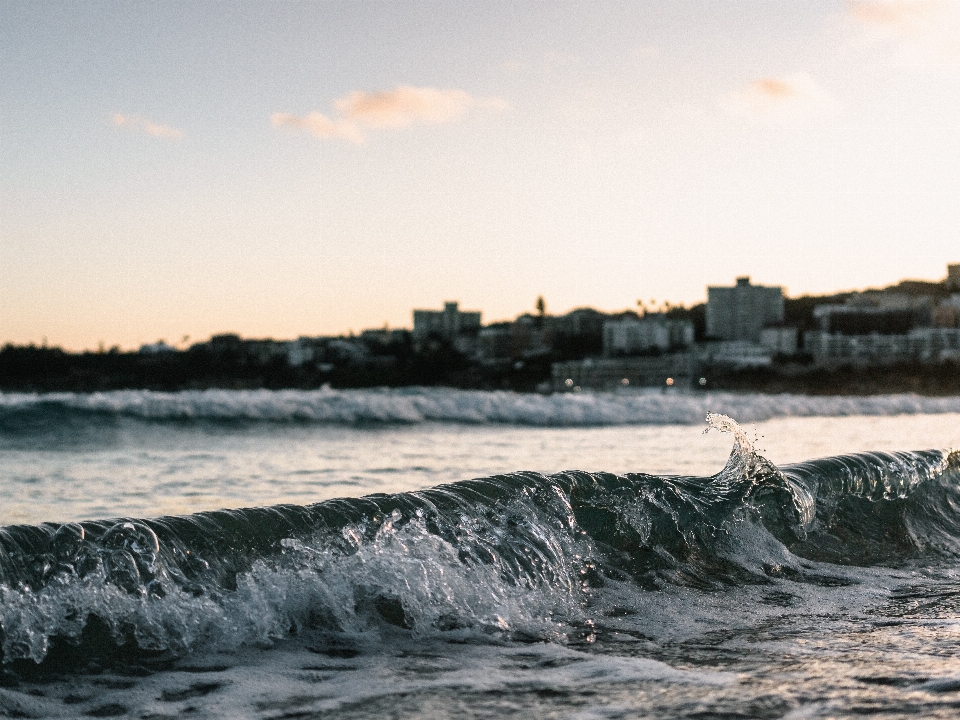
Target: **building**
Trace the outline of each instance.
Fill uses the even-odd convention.
[[[708,300],[706,310],[706,333],[708,337],[719,340],[760,342],[762,328],[784,323],[784,302],[782,286],[770,287],[750,284],[750,277],[738,277],[734,287],[724,287],[712,286],[708,287]]]
[[[360,332],[360,340],[369,345],[389,345],[393,343],[404,342],[409,331],[402,329],[392,329],[386,327],[382,328],[365,329]]]
[[[454,343],[459,336],[466,334],[476,335],[481,326],[481,311],[460,311],[458,305],[458,301],[444,302],[444,309],[439,311],[417,309],[413,310],[413,340],[423,341],[433,334]]]
[[[699,361],[704,367],[709,368],[723,367],[737,369],[764,367],[771,365],[773,353],[771,349],[759,343],[744,340],[712,341],[698,348]]]
[[[511,356],[515,358],[530,358],[547,355],[551,352],[552,348],[553,335],[547,328],[543,318],[525,314],[516,318],[510,326],[511,344]]]
[[[911,354],[917,359],[923,362],[941,362],[947,360],[960,360],[960,328],[914,328],[909,334]]]
[[[499,322],[487,326],[480,329],[477,336],[477,354],[484,361],[507,360],[513,356],[512,324],[508,322]]]
[[[664,352],[672,349],[692,347],[694,340],[694,330],[692,322],[685,320],[670,320],[659,313],[641,318],[627,317],[616,320],[608,320],[603,325],[603,354],[608,357],[631,355],[653,352]]]
[[[948,299],[941,302],[933,309],[931,317],[933,327],[946,328],[956,328],[960,327],[960,293],[954,293]]]
[[[553,335],[567,338],[595,336],[600,336],[604,322],[608,319],[607,315],[592,308],[579,308],[561,316],[549,316],[545,318],[545,326]]]
[[[790,356],[796,355],[798,351],[798,333],[796,327],[768,327],[761,330],[760,341],[760,345],[762,346],[773,355]]]
[[[960,291],[960,264],[948,264],[947,268],[948,272],[946,283],[947,289],[951,291]]]
[[[176,348],[168,344],[163,340],[159,340],[155,343],[145,344],[141,345],[138,352],[143,355],[158,355],[177,352]]]
[[[315,356],[315,351],[306,337],[298,340],[277,343],[277,345],[283,352],[286,357],[287,364],[292,367],[300,367],[313,360]]]
[[[554,363],[552,367],[552,382],[554,390],[559,392],[583,389],[608,390],[632,387],[690,387],[697,372],[698,365],[692,352],[685,352],[650,356],[642,356],[615,358],[596,358]]]
[[[812,331],[804,334],[804,346],[818,364],[827,366],[885,364],[908,361],[939,362],[960,358],[960,328],[913,328],[906,334],[892,334],[850,335]]]
[[[873,295],[864,292],[841,304],[821,304],[814,308],[813,315],[821,332],[848,335],[868,335],[872,334],[891,335],[906,334],[913,327],[919,324],[927,324],[930,316],[930,300],[924,297],[914,298],[898,293],[889,293],[885,295]]]
[[[890,363],[910,359],[910,344],[908,334],[890,334],[850,335],[817,331],[804,333],[804,348],[811,354],[818,365],[856,365]]]

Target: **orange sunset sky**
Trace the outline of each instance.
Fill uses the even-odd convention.
[[[0,49],[0,343],[46,342],[72,349],[205,337],[220,331],[283,338],[410,324],[410,310],[455,299],[493,322],[530,309],[541,293],[554,313],[586,305],[609,311],[633,306],[638,298],[690,303],[705,300],[705,288],[747,273],[758,283],[783,285],[791,295],[885,285],[907,277],[941,279],[946,263],[960,260],[960,4],[949,0],[477,2],[341,1],[138,3],[3,1]]]

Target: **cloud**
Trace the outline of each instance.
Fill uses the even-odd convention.
[[[753,121],[789,124],[808,120],[829,114],[836,110],[837,104],[807,73],[797,73],[784,77],[765,77],[754,80],[745,87],[721,99],[721,106],[729,115]]]
[[[118,127],[124,127],[143,132],[154,137],[180,140],[183,136],[183,132],[178,129],[156,123],[138,115],[127,115],[119,113],[114,113],[112,117],[113,124]]]
[[[274,126],[288,126],[303,130],[320,138],[335,138],[361,143],[365,140],[364,129],[397,128],[417,124],[443,124],[457,121],[470,110],[475,108],[497,111],[507,108],[505,101],[495,98],[476,98],[461,90],[447,90],[425,87],[421,88],[401,85],[391,90],[374,92],[354,91],[334,101],[337,117],[333,118],[318,112],[312,112],[305,116],[277,113],[270,118]]]
[[[359,143],[363,143],[363,137],[355,123],[348,121],[335,121],[318,112],[314,112],[302,117],[286,113],[276,113],[271,116],[271,122],[275,127],[288,126],[305,131],[321,139],[337,138]]]
[[[349,119],[374,127],[397,127],[419,122],[434,124],[450,122],[462,116],[474,101],[466,92],[459,90],[444,90],[399,86],[393,90],[370,93],[362,91],[355,91],[344,97],[335,101],[335,106],[339,113]]]
[[[863,39],[872,42],[892,44],[899,50],[902,60],[960,63],[960,3],[955,0],[848,0],[848,15],[854,23]]]

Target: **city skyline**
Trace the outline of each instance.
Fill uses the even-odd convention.
[[[487,322],[532,310],[539,294],[557,315],[579,306],[633,310],[637,298],[690,304],[705,301],[705,287],[749,274],[758,285],[781,285],[793,296],[885,286],[906,278],[939,280],[960,236],[960,211],[953,200],[960,185],[960,5],[944,0],[818,0],[801,6],[784,2],[694,3],[393,3],[316,2],[156,5],[7,2],[0,37],[0,162],[0,341],[88,349],[235,332],[250,338],[342,334],[367,328],[409,326],[411,309],[453,300],[482,309]]]
[[[532,307],[516,312],[512,316],[483,320],[483,309],[465,310],[457,300],[446,300],[437,307],[416,307],[409,310],[407,323],[359,328],[338,333],[313,335],[302,333],[290,337],[274,336],[252,336],[228,330],[211,333],[207,338],[183,335],[178,339],[158,338],[135,347],[108,346],[101,341],[96,348],[65,348],[68,352],[105,351],[110,350],[158,352],[167,349],[186,349],[192,345],[208,343],[215,338],[237,338],[246,341],[288,343],[303,340],[344,338],[382,333],[409,332],[415,340],[423,340],[428,333],[434,332],[449,339],[456,337],[462,324],[473,332],[479,329],[512,324],[536,317],[564,318],[584,311],[630,322],[630,316],[643,322],[645,318],[666,318],[673,309],[685,313],[699,306],[705,310],[706,328],[709,336],[711,323],[710,309],[711,298],[719,299],[744,288],[767,295],[776,306],[768,317],[764,314],[755,321],[754,334],[767,325],[781,329],[797,330],[783,327],[783,301],[804,297],[830,299],[848,295],[844,305],[820,304],[824,308],[848,307],[853,308],[872,307],[875,300],[868,300],[865,305],[856,296],[892,292],[893,305],[888,301],[880,304],[884,308],[897,307],[920,289],[915,287],[905,295],[897,288],[903,283],[943,284],[950,297],[948,304],[955,306],[960,295],[960,263],[948,263],[946,276],[938,280],[915,278],[906,278],[887,286],[828,292],[818,295],[790,296],[782,286],[753,285],[749,276],[737,276],[731,285],[710,285],[706,287],[703,299],[689,304],[673,303],[668,300],[638,299],[633,307],[603,309],[590,304],[552,313],[543,296],[538,296]],[[28,343],[32,346],[60,347],[43,338],[41,343]],[[714,333],[716,339],[725,332]]]

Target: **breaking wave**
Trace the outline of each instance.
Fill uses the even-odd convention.
[[[923,554],[960,555],[960,453],[940,451],[857,454],[776,467],[755,452],[741,428],[727,416],[709,414],[708,427],[733,434],[735,444],[725,468],[711,478],[569,471],[552,475],[522,472],[449,484],[422,491],[333,500],[310,505],[227,510],[184,516],[0,528],[0,646],[4,662],[67,662],[72,667],[101,648],[176,657],[197,648],[230,649],[300,635],[328,645],[394,632],[474,638],[521,637],[560,639],[614,588],[620,597],[670,585],[707,589],[767,582],[783,577],[802,582],[834,584],[846,581],[823,570],[823,562],[845,565],[897,564]]]
[[[752,394],[709,392],[564,393],[547,395],[431,388],[340,390],[325,388],[317,390],[216,390],[165,392],[134,390],[85,394],[65,393],[35,394],[0,393],[0,431],[15,432],[18,427],[42,422],[47,416],[61,422],[64,415],[124,416],[154,421],[217,420],[350,424],[367,423],[412,423],[435,422],[483,424],[494,423],[539,426],[591,426],[645,424],[698,424],[709,409],[738,418],[740,422],[756,422],[779,417],[927,414],[960,412],[960,397],[926,397],[910,394],[871,396],[820,396]]]

